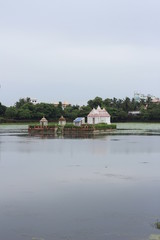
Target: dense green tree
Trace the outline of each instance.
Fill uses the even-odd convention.
[[[0,103],[0,116],[4,116],[5,112],[7,108],[7,107],[3,105]]]
[[[131,101],[132,111],[140,110],[139,109],[139,105],[138,101],[137,103],[133,97]]]
[[[79,106],[75,106],[77,105],[73,106],[67,106],[64,110],[63,114],[65,118],[72,121],[73,120],[77,117],[78,117],[79,113]]]
[[[94,108],[97,108],[98,104],[101,107],[105,107],[111,116],[112,122],[125,121],[160,121],[160,104],[153,103],[149,97],[146,101],[142,100],[138,102],[133,99],[128,98],[122,99],[113,98],[113,99],[108,98],[104,99],[97,97],[96,98],[89,100],[87,105],[85,106],[74,105],[70,105],[65,108],[63,108],[61,101],[56,108],[53,104],[44,103],[40,103],[35,105],[30,102],[30,98],[22,98],[17,102],[16,102],[15,106],[8,107],[4,106],[0,103],[0,111],[1,123],[5,119],[12,120],[10,119],[17,120],[40,120],[44,116],[49,120],[57,121],[62,114],[68,121],[73,121],[77,117],[87,117],[88,113]],[[132,115],[127,113],[130,111],[140,111],[140,115]]]
[[[16,107],[12,106],[10,107],[8,107],[5,112],[5,117],[8,119],[16,119],[18,113],[18,109],[17,111]]]
[[[131,98],[126,97],[122,104],[122,106],[123,110],[127,112],[133,110],[132,105],[130,99]]]
[[[33,114],[35,119],[39,119],[37,118],[42,117],[44,116],[48,119],[53,119],[57,117],[56,111],[56,107],[52,104],[43,103],[39,103],[39,104],[34,105],[34,109]]]
[[[152,102],[152,101],[151,97],[147,97],[146,104],[149,106]]]
[[[92,110],[90,106],[82,106],[81,108],[80,106],[79,112],[79,116],[86,117],[90,112]]]
[[[20,98],[18,102],[15,103],[16,108],[18,109],[24,105],[26,103],[30,103],[30,98],[28,97],[26,98]]]
[[[116,107],[119,109],[122,109],[123,100],[119,99],[118,99],[116,103]]]
[[[19,110],[18,108],[17,118],[23,120],[30,120],[32,117],[32,113],[29,109],[21,108]]]
[[[108,98],[106,98],[103,102],[105,107],[111,107],[112,103],[112,99]]]
[[[102,107],[103,105],[103,101],[101,97],[96,97],[95,99],[91,100],[88,101],[88,105],[92,108],[97,108],[98,106]]]
[[[111,103],[112,107],[116,107],[117,105],[117,98],[114,97]]]

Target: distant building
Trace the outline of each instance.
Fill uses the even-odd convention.
[[[110,121],[111,117],[110,114],[103,108],[102,110],[99,105],[96,110],[94,107],[93,110],[88,114],[87,119],[87,123],[90,124],[95,124],[104,123],[109,124],[111,123],[111,119]]]
[[[67,106],[72,105],[66,101],[65,101],[63,102],[62,102],[62,109],[64,110]],[[56,107],[58,107],[59,103],[61,103],[61,102],[55,102],[52,104]]]
[[[134,95],[134,99],[136,102],[140,102],[142,100],[146,101],[147,100],[147,96],[143,94],[135,92]]]
[[[73,122],[73,124],[76,126],[82,126],[80,125],[85,124],[85,118],[83,117],[80,117],[76,118]]]
[[[66,120],[62,115],[59,119],[59,125],[64,126],[66,124]]]
[[[55,102],[52,104],[56,107],[58,107],[59,103],[60,102]]]
[[[129,110],[128,115],[136,116],[141,114],[141,112],[139,111],[130,111]]]
[[[67,106],[71,105],[66,101],[62,103],[62,107],[64,110]]]
[[[154,96],[149,94],[147,95],[146,95],[139,93],[135,92],[134,95],[134,100],[138,102],[141,102],[139,101],[144,100],[146,102],[150,97],[151,101],[151,102],[156,103],[160,103],[160,99]]]
[[[32,98],[31,100],[30,98],[30,102],[34,104],[34,105],[38,103],[36,98]]]
[[[152,98],[152,103],[160,103],[160,99],[158,98],[154,98],[153,100]]]

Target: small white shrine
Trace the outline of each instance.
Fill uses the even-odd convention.
[[[80,125],[85,124],[85,118],[83,117],[77,117],[73,122],[74,125],[77,126],[82,126]]]
[[[59,125],[64,126],[66,124],[66,120],[62,115],[59,119]]]
[[[111,117],[110,114],[104,109],[106,108],[101,109],[99,105],[96,110],[94,107],[91,112],[88,114],[87,119],[87,123],[90,124],[97,124],[102,123],[111,124],[111,119],[110,121]]]
[[[44,116],[40,121],[40,125],[41,127],[48,126],[48,121]]]

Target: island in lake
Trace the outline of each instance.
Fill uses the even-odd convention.
[[[109,113],[108,113],[104,107],[102,110],[100,106],[98,106],[97,109],[93,108],[91,112],[87,115],[87,122],[85,122],[85,118],[83,117],[78,117],[72,122],[74,123],[67,123],[65,117],[61,116],[58,123],[52,124],[48,124],[48,120],[44,117],[40,120],[40,124],[38,125],[29,125],[28,130],[29,134],[33,135],[37,134],[52,135],[57,135],[59,134],[71,136],[69,135],[76,135],[103,134],[114,129],[116,129],[116,125],[115,124],[111,124],[111,117]]]

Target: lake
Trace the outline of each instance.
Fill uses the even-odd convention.
[[[0,239],[5,240],[145,240],[150,239],[151,234],[160,235],[160,230],[155,228],[154,223],[160,219],[160,212],[159,208],[160,196],[159,188],[160,184],[160,124],[131,124],[117,123],[117,130],[113,134],[91,138],[74,138],[62,138],[32,137],[27,135],[27,125],[0,125],[0,235]]]

